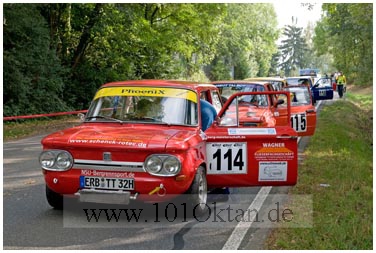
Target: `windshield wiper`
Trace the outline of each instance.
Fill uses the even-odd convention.
[[[132,122],[136,121],[140,121],[140,123],[151,123],[162,124],[170,126],[171,124],[167,122],[165,122],[159,119],[151,117],[139,116],[140,117],[134,116],[129,116],[128,114],[128,120],[125,121],[132,121]]]
[[[114,118],[106,116],[102,116],[98,115],[96,116],[92,116],[85,118],[85,122],[90,119],[95,119],[99,118],[100,119],[104,119],[113,121],[121,123],[124,123],[124,121]]]

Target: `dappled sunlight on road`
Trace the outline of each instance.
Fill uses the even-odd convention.
[[[21,174],[16,172],[11,174],[4,175],[3,188],[4,189],[20,188],[27,187],[33,185],[39,185],[44,183],[44,181],[43,176],[41,171],[32,171],[28,172],[25,172]]]
[[[29,157],[25,157],[23,158],[7,158],[9,159],[5,158],[3,160],[3,164],[8,164],[17,163],[29,161],[30,159]]]

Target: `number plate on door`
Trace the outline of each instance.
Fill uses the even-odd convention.
[[[306,132],[307,130],[307,117],[305,113],[301,113],[303,114],[297,114],[291,115],[290,121],[291,123],[291,127],[297,132]]]
[[[207,153],[208,165],[207,174],[247,174],[247,145],[244,141],[244,143],[207,143],[206,147]]]

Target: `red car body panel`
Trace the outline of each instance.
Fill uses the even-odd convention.
[[[316,127],[316,122],[317,118],[316,109],[312,102],[312,95],[309,88],[303,85],[291,85],[284,88],[285,91],[289,91],[293,94],[293,98],[291,104],[291,117],[290,119],[291,127],[297,132],[298,136],[310,136],[314,135]]]
[[[278,94],[271,94],[271,93],[267,95],[268,105],[264,107],[261,106],[257,107],[250,107],[248,111],[253,111],[255,115],[258,119],[255,119],[255,121],[264,121],[257,126],[268,126],[266,127],[283,126],[289,124],[288,116],[287,107],[283,106],[281,108],[278,104]],[[237,87],[235,86],[244,87],[248,87],[244,89],[250,89],[254,92],[263,91],[272,92],[276,91],[268,80],[260,79],[261,80],[251,78],[246,80],[240,80],[218,81],[212,83],[218,87],[219,87],[220,91],[226,87]],[[252,91],[248,90],[246,91]]]
[[[204,154],[204,144],[198,132],[194,130],[188,131],[185,129],[171,129],[167,126],[144,125],[128,125],[121,130],[118,123],[114,123],[104,124],[95,123],[87,126],[86,124],[50,135],[43,139],[42,142],[44,149],[63,149],[69,151],[75,159],[75,166],[67,172],[53,172],[49,171],[45,173],[46,184],[53,190],[62,194],[72,194],[78,191],[80,187],[78,177],[82,175],[86,175],[95,171],[84,166],[81,170],[80,168],[81,163],[91,164],[95,168],[100,168],[99,164],[103,163],[103,168],[98,171],[106,171],[106,168],[113,169],[110,165],[106,167],[103,161],[103,152],[111,152],[112,156],[112,161],[122,162],[143,163],[148,155],[155,153],[168,153],[170,152],[179,157],[182,162],[182,174],[186,175],[186,180],[176,182],[175,178],[168,177],[162,178],[149,175],[146,171],[134,172],[122,168],[115,172],[124,173],[124,177],[130,176],[135,179],[135,187],[134,192],[138,192],[146,194],[162,183],[166,186],[169,194],[181,194],[187,190],[193,178],[195,170],[191,169],[191,166],[197,168],[199,164],[203,162]],[[57,178],[60,183],[55,185],[52,178]],[[138,182],[144,182],[139,185]]]

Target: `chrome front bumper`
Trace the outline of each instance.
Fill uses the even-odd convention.
[[[136,200],[138,195],[138,192],[133,195],[128,191],[109,191],[103,190],[87,189],[83,189],[76,193],[75,192],[75,196],[78,196],[80,202],[102,203],[103,204],[129,204],[130,200]]]

